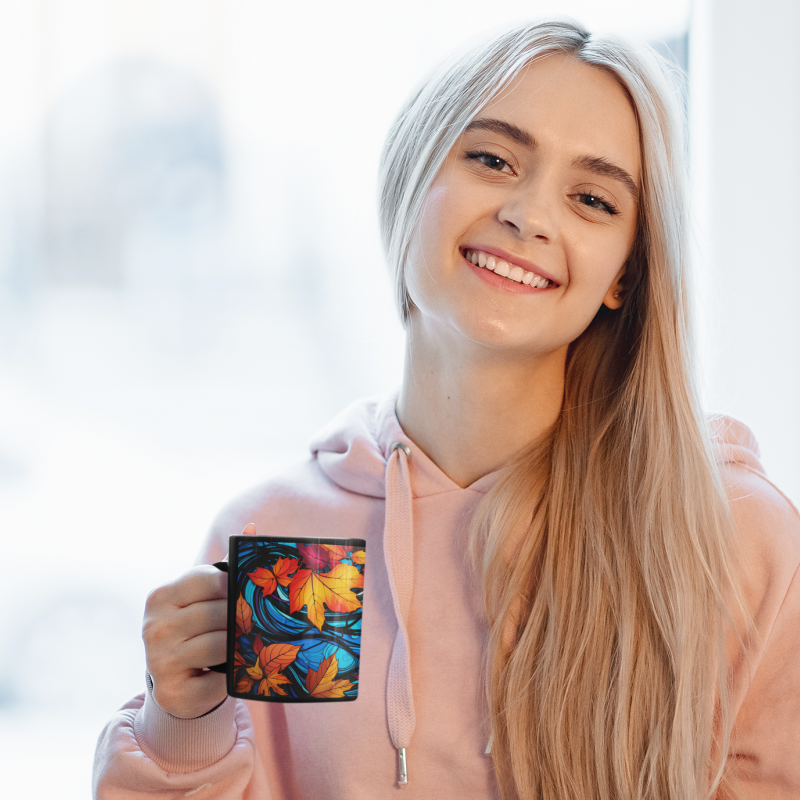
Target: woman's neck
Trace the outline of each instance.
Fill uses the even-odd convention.
[[[566,349],[540,357],[525,357],[465,342],[462,347],[451,339],[435,339],[414,332],[407,341],[403,384],[397,406],[398,419],[405,432],[457,486],[465,487],[502,466],[551,427],[560,413],[563,396]]]

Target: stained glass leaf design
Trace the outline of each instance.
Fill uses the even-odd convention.
[[[277,580],[272,570],[262,567],[258,567],[254,573],[247,573],[247,577],[254,583],[262,589],[263,597],[267,597],[274,592],[277,587]]]
[[[328,551],[328,558],[330,562],[337,563],[342,560],[348,558],[350,555],[351,548],[340,545],[335,545],[325,544],[321,546]]]
[[[317,670],[310,669],[306,678],[306,689],[311,696],[318,698],[326,698],[343,697],[345,692],[352,688],[353,684],[346,679],[334,680],[338,670],[338,660],[334,654],[322,661]]]
[[[301,648],[300,646],[283,643],[276,643],[263,647],[259,654],[259,662],[263,670],[264,674],[268,675],[274,672],[281,671],[295,661],[297,654]]]
[[[365,561],[365,550],[359,550],[352,553],[351,559],[354,564],[364,565]]]
[[[267,678],[289,666],[295,659],[301,647],[285,643],[276,643],[261,647],[254,665],[246,668],[247,674],[254,680],[261,680]],[[287,681],[279,681],[280,684]]]
[[[252,629],[252,610],[250,606],[247,602],[244,597],[240,596],[237,601],[236,612],[236,620],[237,636],[243,635],[249,633]]]
[[[291,583],[292,578],[290,577],[297,569],[299,564],[298,559],[288,558],[278,558],[272,570],[278,583],[285,587]]]
[[[281,695],[285,696],[287,694],[285,690],[280,687],[284,684],[290,684],[291,682],[287,677],[279,672],[269,673],[260,683],[257,690],[258,694],[269,696],[271,689],[277,695]]]
[[[304,566],[312,570],[318,570],[324,568],[328,565],[329,557],[329,553],[322,544],[305,544],[299,543],[297,547],[302,559]]]
[[[325,612],[323,606],[327,606],[330,611],[348,613],[361,607],[361,601],[352,593],[353,589],[363,587],[363,576],[355,566],[339,563],[328,573],[316,573],[309,570],[298,570],[289,586],[290,612],[294,613],[306,606],[309,621],[321,631],[325,620]]]

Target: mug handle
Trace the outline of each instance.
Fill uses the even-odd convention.
[[[215,665],[208,667],[209,670],[221,673],[227,673],[227,662],[221,664]],[[228,562],[224,561],[219,561],[211,565],[224,572],[228,574]]]

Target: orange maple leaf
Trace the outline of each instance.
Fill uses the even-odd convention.
[[[359,550],[352,553],[351,559],[354,564],[364,565],[365,561],[365,550]]]
[[[306,688],[311,696],[319,698],[330,698],[343,697],[345,692],[352,688],[353,684],[347,679],[334,680],[338,670],[338,661],[334,655],[330,655],[327,659],[323,660],[317,670],[310,669],[306,678]]]
[[[292,579],[290,575],[296,571],[299,563],[298,559],[290,558],[286,559],[279,557],[272,569],[274,575],[278,583],[285,587],[289,585]]]
[[[236,610],[236,627],[239,635],[250,633],[252,626],[252,610],[244,597],[240,595],[237,601]]]
[[[279,672],[273,672],[260,681],[257,691],[258,694],[269,696],[271,689],[277,695],[286,695],[286,693],[281,687],[282,684],[289,684],[291,681],[284,675]]]
[[[301,647],[285,643],[276,643],[263,647],[259,654],[258,660],[265,675],[281,671],[294,662]]]
[[[298,559],[285,559],[280,556],[271,569],[260,567],[254,572],[246,574],[255,584],[262,588],[263,597],[267,597],[274,592],[278,585],[287,586],[292,580],[290,574],[296,571],[298,564]]]
[[[282,670],[293,663],[301,647],[284,643],[275,643],[264,646],[259,637],[254,643],[254,649],[257,654],[256,663],[251,667],[247,667],[246,672],[255,680],[260,680],[272,674]]]
[[[277,581],[275,576],[270,569],[259,567],[252,573],[247,573],[247,577],[258,586],[262,588],[263,597],[268,597],[277,587]]]
[[[324,604],[333,612],[350,612],[361,607],[361,603],[351,590],[363,587],[363,576],[355,566],[339,563],[328,573],[316,573],[309,570],[298,570],[289,586],[290,608],[292,614],[306,606],[309,621],[321,631],[325,620]]]

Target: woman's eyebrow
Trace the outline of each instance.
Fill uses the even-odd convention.
[[[633,178],[627,171],[613,163],[602,157],[584,155],[577,158],[573,161],[573,166],[578,169],[589,171],[595,174],[609,177],[618,181],[626,187],[634,199],[638,201],[639,194],[639,190]]]
[[[578,169],[586,170],[595,174],[610,177],[622,183],[628,190],[634,199],[638,201],[639,190],[632,176],[624,169],[602,157],[585,155],[577,158],[573,161],[573,166]],[[465,129],[464,133],[482,130],[494,132],[505,136],[527,148],[532,149],[536,148],[536,141],[530,133],[512,123],[496,118],[479,118],[471,121]]]
[[[506,121],[494,118],[481,118],[472,120],[466,128],[464,132],[483,130],[494,132],[505,136],[525,147],[532,149],[536,146],[535,139],[529,133],[515,125]]]

